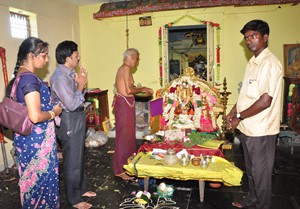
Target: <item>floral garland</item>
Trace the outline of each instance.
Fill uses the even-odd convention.
[[[160,75],[159,79],[159,81],[161,88],[163,85],[163,74],[162,59],[162,29],[160,26],[159,31],[158,41],[159,45],[159,77]]]
[[[202,92],[199,86],[191,80],[189,76],[182,76],[181,79],[177,79],[173,80],[170,87],[169,86],[169,91],[165,97],[165,101],[167,101],[167,103],[165,107],[164,108],[162,116],[167,126],[171,126],[174,124],[175,114],[175,110],[176,108],[179,104],[179,98],[177,94],[176,93],[177,87],[182,85],[183,80],[187,82],[192,88],[193,96],[192,94],[193,101],[194,113],[193,120],[195,128],[201,128],[200,120],[202,113],[203,100],[205,96],[208,104],[209,110],[209,114],[211,117],[213,128],[216,129],[216,121],[214,115],[213,109],[213,105],[216,104],[216,100],[213,96],[208,93],[206,93]]]
[[[216,30],[216,64],[217,62],[216,68],[217,66],[216,73],[216,83],[219,84],[220,84],[220,28],[221,30],[220,26],[215,26],[217,27]]]
[[[186,17],[187,17],[201,24],[209,25],[216,28],[216,64],[214,68],[216,68],[216,84],[219,85],[220,83],[220,49],[221,51],[220,44],[220,31],[221,29],[219,23],[215,23],[210,21],[203,20],[195,18],[189,15],[186,15],[179,18],[172,22],[170,22],[164,25],[164,29],[171,27]],[[163,78],[167,75],[163,75],[163,66],[162,59],[163,61],[162,55],[163,57],[162,50],[162,27],[160,27],[159,30],[158,34],[159,54],[159,82],[161,87],[163,87]],[[165,60],[167,56],[165,54],[164,56]],[[165,80],[167,80],[166,77]]]

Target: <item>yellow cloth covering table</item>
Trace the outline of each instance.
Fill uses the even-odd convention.
[[[216,162],[210,162],[207,168],[202,168],[201,165],[195,166],[190,162],[188,166],[181,166],[179,161],[177,164],[171,165],[166,164],[163,160],[158,160],[152,157],[150,153],[139,152],[136,156],[128,160],[128,164],[123,166],[127,174],[139,177],[144,179],[144,189],[148,192],[148,185],[149,177],[157,178],[159,179],[163,178],[167,178],[177,180],[198,180],[199,182],[200,201],[203,202],[204,200],[204,191],[205,181],[220,182],[227,186],[238,186],[241,184],[241,180],[243,173],[241,170],[225,159],[220,157],[214,156]]]

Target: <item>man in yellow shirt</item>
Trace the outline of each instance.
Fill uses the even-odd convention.
[[[275,142],[280,129],[280,110],[282,78],[282,66],[279,60],[268,48],[269,28],[268,24],[261,20],[252,20],[245,25],[240,32],[243,34],[248,49],[254,55],[247,64],[241,90],[237,102],[227,116],[227,127],[233,129],[238,128],[241,132],[239,138],[243,148],[245,160],[246,171],[248,179],[249,190],[246,197],[240,202],[233,202],[232,205],[238,208],[259,209],[270,209],[271,205],[271,195],[272,173],[275,155]]]

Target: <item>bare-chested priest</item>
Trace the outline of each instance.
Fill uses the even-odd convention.
[[[132,74],[132,69],[136,68],[138,64],[139,60],[139,53],[137,49],[133,48],[129,48],[124,52],[123,63],[119,68],[116,75],[115,84],[115,93],[114,100],[113,104],[116,124],[116,131],[115,150],[113,162],[114,174],[119,177],[125,180],[131,180],[133,177],[127,175],[123,169],[123,165],[127,164],[127,160],[132,154],[136,152],[135,120],[135,99],[134,95],[138,93],[144,93],[144,96],[151,96],[153,93],[153,89],[146,87],[136,87],[134,84],[134,80]]]

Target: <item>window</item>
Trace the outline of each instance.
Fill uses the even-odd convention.
[[[31,34],[30,33],[30,24],[29,17],[26,15],[19,14],[11,12],[10,15],[11,31],[13,39],[14,38],[20,38],[24,39],[28,38]]]
[[[10,20],[11,34],[13,38],[25,39],[31,36],[37,36],[36,19],[36,15],[32,13],[22,10],[14,8],[10,8]]]

